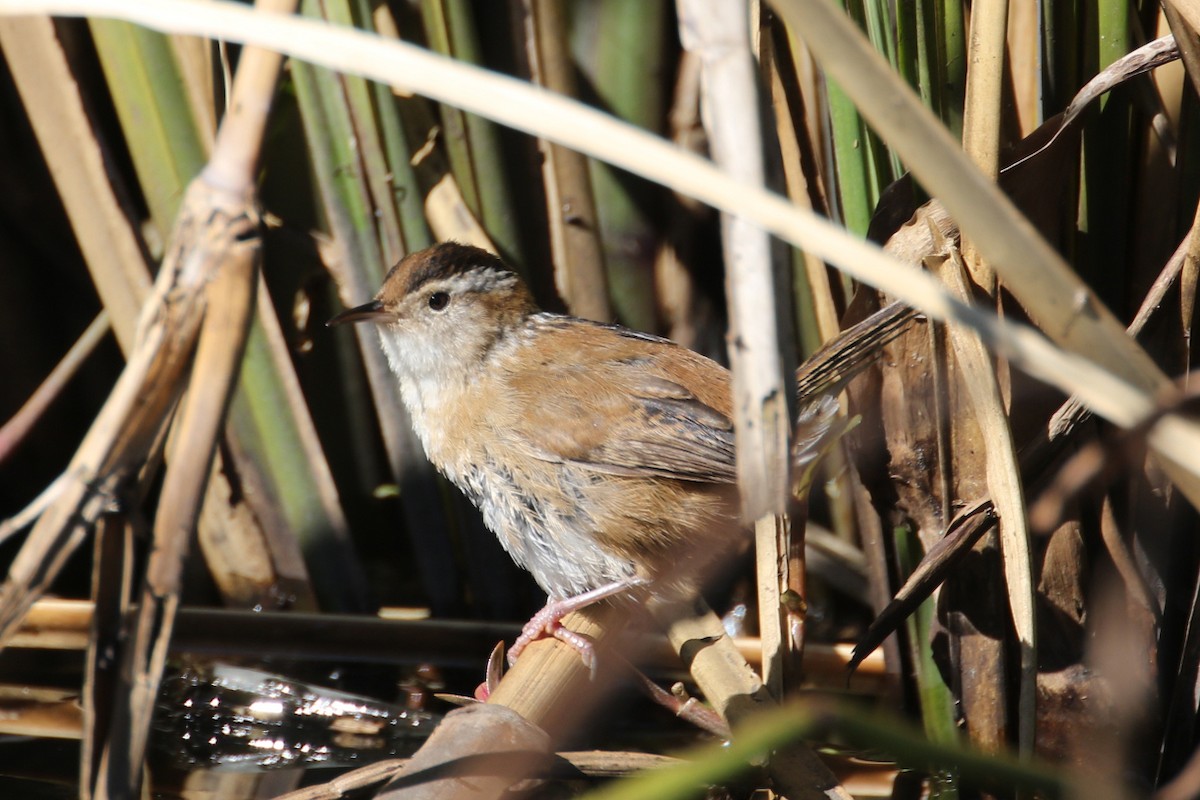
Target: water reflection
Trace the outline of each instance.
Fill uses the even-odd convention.
[[[249,668],[217,664],[204,667],[189,667],[164,681],[155,715],[153,740],[159,755],[180,768],[215,768],[243,770],[301,766],[345,766],[412,754],[435,726],[439,716],[419,708],[407,708]]]

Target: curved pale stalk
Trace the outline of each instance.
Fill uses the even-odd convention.
[[[0,462],[4,461],[20,444],[56,398],[60,396],[67,384],[111,330],[109,316],[105,311],[101,311],[46,378],[13,416],[0,427]]]
[[[1035,378],[1078,396],[1100,415],[1123,427],[1132,426],[1155,409],[1154,393],[1167,387],[1167,380],[1117,322],[1000,193],[983,178],[926,110],[899,100],[888,69],[871,50],[866,82],[882,80],[874,112],[882,126],[906,132],[923,182],[945,202],[964,227],[980,225],[975,241],[1003,279],[1024,287],[1022,299],[1049,335],[1068,349],[1088,353],[1104,365],[1056,347],[1037,332],[962,304],[929,276],[766,191],[740,183],[705,160],[595,110],[516,80],[440,57],[417,47],[313,21],[254,11],[227,1],[167,0],[145,5],[121,0],[0,0],[0,13],[109,14],[168,31],[250,42],[343,71],[383,80],[489,116],[512,127],[565,144],[689,194],[717,208],[740,215],[939,320],[950,320],[975,327],[988,345]],[[1173,414],[1160,422],[1149,437],[1155,451],[1188,471],[1172,470],[1172,476],[1189,497],[1200,498],[1200,427]],[[826,48],[847,44],[847,32],[834,20],[823,18],[805,33]],[[823,0],[790,0],[779,8],[793,10],[802,2],[825,12]],[[930,140],[951,142],[947,150],[927,145]]]
[[[512,79],[442,58],[419,48],[358,31],[335,29],[317,22],[249,10],[234,3],[167,0],[149,5],[109,0],[0,0],[0,13],[108,14],[176,32],[247,41],[349,72],[388,81],[483,114],[516,128],[571,146],[752,220],[775,234],[833,263],[845,272],[919,308],[929,317],[975,326],[988,345],[1035,378],[1077,395],[1099,414],[1122,426],[1132,426],[1155,409],[1154,394],[1168,386],[1166,378],[1107,311],[1002,195],[973,168],[929,113],[897,91],[890,71],[868,47],[864,54],[852,28],[848,33],[821,0],[792,0],[779,6],[793,10],[801,4],[819,17],[805,32],[824,47],[844,45],[862,58],[847,64],[867,75],[862,101],[879,117],[876,122],[902,134],[917,176],[946,202],[967,231],[969,223],[982,253],[1010,285],[1021,286],[1022,300],[1050,336],[1069,349],[1088,353],[1104,365],[1055,347],[1038,333],[959,303],[929,275],[889,258],[878,249],[760,189],[736,181],[706,161],[599,112]],[[1159,423],[1149,436],[1152,447],[1166,459],[1170,474],[1189,498],[1200,499],[1200,427],[1173,414]],[[946,149],[928,146],[929,141],[950,143]]]

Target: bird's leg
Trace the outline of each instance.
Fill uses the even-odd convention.
[[[648,582],[642,578],[630,578],[611,582],[573,597],[557,599],[551,597],[544,607],[529,620],[509,651],[508,658],[510,666],[514,664],[522,651],[530,643],[546,636],[552,636],[576,649],[589,669],[595,669],[595,647],[590,638],[563,627],[560,620],[568,614],[627,590],[644,585]]]

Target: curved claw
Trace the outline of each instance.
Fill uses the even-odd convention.
[[[541,610],[524,626],[522,632],[508,652],[508,664],[513,666],[527,645],[544,637],[551,636],[567,644],[579,652],[584,663],[594,675],[596,667],[595,645],[589,637],[566,628],[561,623],[562,613],[551,603]]]
[[[585,664],[594,675],[596,666],[595,649],[594,643],[587,637],[563,627],[560,622],[564,616],[599,601],[632,589],[646,585],[647,581],[639,577],[631,577],[600,586],[576,596],[562,599],[550,599],[545,606],[530,619],[509,651],[508,658],[510,666],[515,664],[520,654],[528,644],[546,636],[552,636],[569,645],[579,652]]]

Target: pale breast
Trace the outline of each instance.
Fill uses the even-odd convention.
[[[485,458],[464,467],[455,477],[448,475],[482,512],[485,522],[517,564],[530,572],[541,587],[553,598],[571,597],[609,583],[634,577],[637,571],[632,560],[610,551],[599,543],[596,535],[597,523],[588,512],[588,505],[584,494],[563,491],[564,485],[570,483],[567,472],[559,468],[547,469],[550,465],[534,465],[533,472]]]
[[[489,403],[479,398],[489,396],[489,387],[477,384],[457,393],[437,392],[435,397],[414,383],[404,387],[405,400],[427,456],[437,469],[472,501],[481,512],[486,524],[517,564],[530,572],[550,597],[565,598],[635,575],[634,562],[597,544],[597,526],[603,524],[588,513],[587,483],[562,466],[528,458],[520,442],[512,442],[512,429],[504,423],[504,403]]]
[[[715,408],[675,396],[687,390],[666,378],[630,389],[613,389],[645,347],[664,347],[656,339],[644,342],[568,319],[547,330],[547,335],[565,334],[552,350],[533,351],[535,336],[512,336],[491,353],[488,367],[475,372],[481,378],[466,385],[444,381],[410,382],[402,388],[429,460],[479,507],[486,523],[515,561],[552,597],[564,598],[632,577],[664,578],[673,583],[682,572],[720,551],[736,529],[733,483],[709,483],[708,475],[731,473],[732,449],[705,445],[710,437],[719,444],[730,435],[721,403]],[[672,417],[648,419],[644,395],[662,404],[672,400],[684,410],[676,427]],[[576,324],[598,337],[617,337],[612,346],[593,353],[592,338],[568,334]],[[686,465],[696,461],[699,467],[678,471],[691,479],[678,479],[657,461],[670,455]],[[723,391],[724,372],[711,364],[712,380]],[[684,362],[694,357],[671,349],[667,355]],[[657,425],[648,439],[644,425]],[[642,445],[629,439],[640,431]],[[605,370],[618,369],[618,375],[599,374]],[[704,461],[696,451],[711,451]]]

